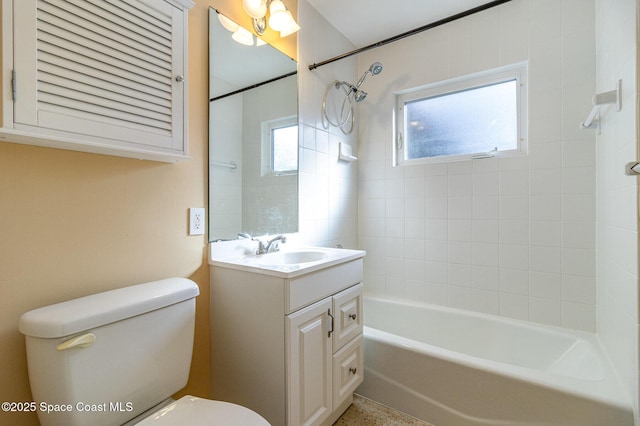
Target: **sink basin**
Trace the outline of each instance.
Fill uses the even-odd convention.
[[[261,255],[255,254],[258,244],[254,241],[246,239],[211,243],[210,247],[209,262],[214,268],[226,268],[284,278],[292,278],[312,272],[361,258],[365,255],[365,251],[336,248],[301,246],[286,246],[279,251]]]
[[[306,250],[304,251],[278,252],[257,256],[256,263],[262,265],[292,265],[313,262],[320,261],[328,257],[327,252],[319,251]]]

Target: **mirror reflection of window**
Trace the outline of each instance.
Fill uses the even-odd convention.
[[[272,129],[272,168],[275,173],[293,173],[297,172],[298,162],[298,149],[297,145],[298,139],[298,125]]]
[[[263,175],[290,175],[297,174],[298,170],[298,127],[297,116],[291,116],[267,121],[262,123],[263,132],[262,136],[263,140],[262,148],[263,166]]]

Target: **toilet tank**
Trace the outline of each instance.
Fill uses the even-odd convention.
[[[185,386],[188,379],[192,354],[195,314],[195,297],[200,293],[197,285],[188,279],[172,278],[104,292],[33,310],[22,315],[18,329],[25,334],[29,377],[33,398],[37,405],[39,419],[42,426],[59,425],[120,425],[161,402]]]

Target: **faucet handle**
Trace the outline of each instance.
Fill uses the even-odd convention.
[[[258,247],[256,251],[256,254],[259,255],[267,253],[267,248],[262,240],[255,238],[253,238],[251,239],[258,242]]]

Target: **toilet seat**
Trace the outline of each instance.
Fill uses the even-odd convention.
[[[245,407],[235,404],[226,402],[210,400],[187,395],[157,411],[143,420],[137,425],[146,426],[171,426],[175,425],[206,426],[216,425],[235,426],[271,426],[262,416]]]

